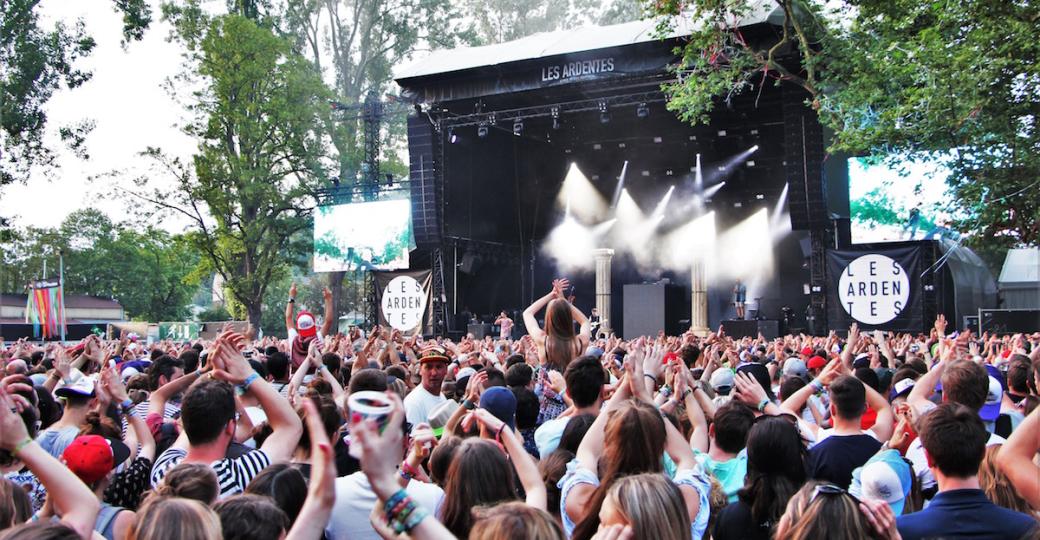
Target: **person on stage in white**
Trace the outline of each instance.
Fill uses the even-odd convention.
[[[506,312],[502,311],[497,319],[496,318],[495,324],[500,326],[500,339],[510,339],[514,323],[514,321],[508,317]]]

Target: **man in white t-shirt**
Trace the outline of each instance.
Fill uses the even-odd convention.
[[[952,402],[964,405],[977,412],[982,410],[990,393],[990,377],[988,371],[981,365],[971,360],[941,360],[934,365],[929,372],[918,379],[907,398],[907,403],[913,408],[917,421],[938,407],[930,398],[939,381],[942,385],[942,402]],[[929,468],[922,442],[918,436],[908,447],[906,457],[911,460],[923,491],[928,499],[938,486],[933,473]],[[1004,438],[991,433],[986,446],[1000,445],[1005,442]]]
[[[427,423],[431,411],[446,400],[441,391],[442,384],[447,374],[447,367],[450,361],[444,350],[434,344],[424,348],[419,359],[420,365],[421,385],[412,390],[404,399],[404,403],[407,421],[414,426],[420,423]]]
[[[326,537],[331,539],[376,540],[382,538],[375,532],[368,518],[376,504],[376,496],[365,474],[359,471],[344,477],[337,478],[335,484],[335,503],[328,523],[325,529]],[[435,484],[411,480],[405,490],[409,496],[413,498],[418,505],[432,514],[436,515],[444,495],[443,490]]]

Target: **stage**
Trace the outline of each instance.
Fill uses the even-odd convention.
[[[671,79],[677,35],[660,41],[652,31],[653,20],[606,27],[540,35],[518,42],[435,53],[395,72],[395,80],[417,109],[408,121],[412,221],[417,248],[411,256],[412,270],[433,269],[434,333],[464,332],[471,317],[490,322],[504,309],[519,323],[518,313],[549,290],[553,277],[568,276],[577,306],[587,313],[597,304],[618,335],[626,336],[624,286],[670,282],[683,300],[687,319],[711,329],[734,317],[733,288],[737,278],[743,282],[758,318],[788,321],[788,326],[826,334],[827,250],[849,247],[849,190],[846,160],[826,158],[824,133],[801,88],[768,79],[751,83],[746,91],[717,103],[707,125],[692,127],[667,110],[661,85]],[[742,30],[749,40],[775,32],[766,12],[749,15]]]

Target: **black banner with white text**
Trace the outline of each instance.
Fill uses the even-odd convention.
[[[405,335],[412,335],[417,333],[428,334],[432,332],[432,272],[428,270],[416,271],[387,272],[373,271],[378,306],[379,324],[401,331]]]
[[[830,328],[836,330],[846,329],[855,321],[861,328],[899,331],[921,331],[923,319],[921,280],[919,276],[921,263],[920,246],[885,249],[859,250],[831,250],[827,252],[827,318]]]

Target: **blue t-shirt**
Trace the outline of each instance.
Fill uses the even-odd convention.
[[[851,485],[853,470],[864,465],[881,448],[882,443],[870,435],[864,434],[857,435],[832,435],[817,444],[809,451],[808,468],[808,474],[810,478],[829,482],[846,489]]]
[[[699,463],[719,481],[727,497],[728,503],[736,503],[738,499],[737,492],[744,484],[747,471],[747,457],[746,450],[743,450],[732,459],[720,462],[712,459],[709,455],[694,449],[695,457]]]
[[[974,489],[963,489],[939,492],[932,500],[929,506],[922,511],[897,517],[897,529],[904,540],[911,540],[931,538],[1012,539],[1023,538],[1037,526],[1037,521],[1028,515],[995,505],[987,498],[982,490]]]

